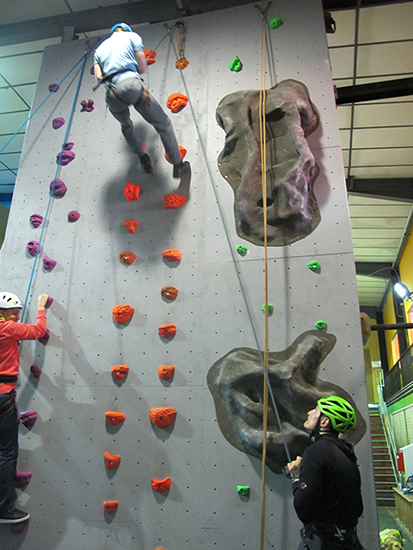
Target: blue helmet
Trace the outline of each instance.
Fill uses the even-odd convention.
[[[111,34],[118,28],[124,29],[123,30],[128,32],[132,32],[132,30],[130,26],[125,23],[118,23],[113,26],[110,33]]]

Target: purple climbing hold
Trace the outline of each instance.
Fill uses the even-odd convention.
[[[50,336],[50,330],[46,328],[46,332],[45,335],[39,338],[38,337],[38,341],[44,345],[45,345],[48,343]],[[34,374],[33,370],[32,373]]]
[[[85,112],[90,112],[94,110],[94,101],[90,99],[88,101],[84,100],[81,101],[82,108],[82,112],[87,111]]]
[[[58,262],[52,259],[47,256],[46,255],[43,259],[43,261],[44,269],[47,271],[52,271],[56,265],[57,263]]]
[[[27,522],[28,521],[23,521],[19,523],[9,524],[10,530],[13,534],[18,534],[22,533],[25,529]]]
[[[31,373],[32,373],[35,378],[39,378],[41,374],[41,370],[37,365],[33,364],[30,368]]]
[[[57,117],[52,121],[52,125],[54,129],[58,129],[64,125],[65,123],[65,119],[62,117]]]
[[[19,416],[20,416],[21,423],[27,428],[31,428],[35,423],[37,419],[37,411],[33,410],[29,410],[31,411],[20,412]]]
[[[72,142],[66,142],[64,146],[64,150],[67,151],[71,151],[73,149],[74,145],[74,143]]]
[[[49,92],[57,92],[59,90],[59,86],[57,84],[53,83],[54,84],[50,84],[48,88],[49,90]]]
[[[68,213],[68,221],[71,222],[76,222],[80,217],[80,213],[76,211],[73,210]]]
[[[39,214],[34,214],[30,216],[30,221],[31,225],[35,228],[38,228],[41,224],[44,218]]]
[[[18,471],[17,469],[15,477],[15,485],[17,488],[21,488],[29,484],[30,481],[32,477],[32,472],[26,471]]]
[[[37,252],[41,253],[41,245],[36,241],[31,241],[27,243],[26,247],[27,251],[30,256],[35,257]]]
[[[54,300],[54,298],[50,296],[48,296],[48,297],[45,304],[45,308],[49,308],[50,307]]]
[[[60,159],[60,165],[64,166],[68,165],[75,157],[76,156],[74,152],[69,150],[63,150],[62,152],[57,154],[56,161],[58,164]]]
[[[95,74],[94,66],[92,66],[90,70],[90,74],[93,75]]]
[[[51,190],[53,196],[56,197],[62,197],[66,194],[67,190],[67,188],[63,181],[57,178],[50,183],[50,192]]]

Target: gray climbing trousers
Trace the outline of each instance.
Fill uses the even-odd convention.
[[[142,82],[139,78],[131,77],[116,83],[108,82],[106,90],[106,102],[111,113],[118,121],[121,125],[122,134],[131,148],[139,157],[146,153],[142,148],[142,144],[135,132],[133,124],[130,115],[129,106],[133,106],[138,113],[150,124],[154,127],[160,137],[166,152],[173,165],[179,164],[181,160],[178,144],[174,132],[171,121],[157,101],[150,94],[150,103],[148,108],[145,104],[144,91]]]

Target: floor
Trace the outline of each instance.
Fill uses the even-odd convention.
[[[378,508],[379,526],[380,532],[388,528],[391,529],[396,529],[400,531],[403,537],[403,550],[413,550],[413,536],[403,526],[399,521],[396,514],[396,507],[391,507],[379,506]]]

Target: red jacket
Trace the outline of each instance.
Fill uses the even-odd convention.
[[[34,340],[43,336],[46,332],[46,312],[40,309],[37,314],[36,325],[27,325],[17,322],[0,320],[0,374],[5,375],[19,375],[19,356],[18,341],[23,340]],[[0,394],[8,393],[16,387],[16,383],[0,383]]]

